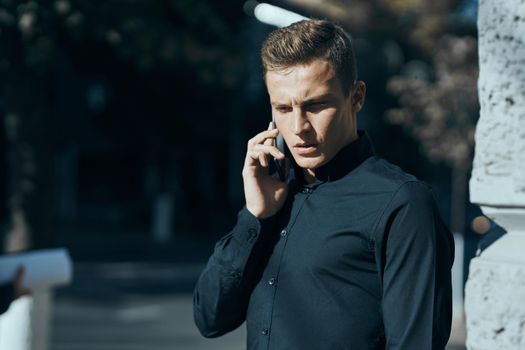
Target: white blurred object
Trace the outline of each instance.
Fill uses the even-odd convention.
[[[307,20],[308,18],[291,11],[272,5],[264,3],[261,3],[255,6],[254,13],[255,17],[261,22],[278,27],[285,27],[302,20]]]
[[[0,350],[26,350],[30,349],[30,334],[31,320],[30,316],[33,303],[33,296],[24,296],[12,302],[9,309],[0,317]]]
[[[51,319],[51,311],[52,301],[50,289],[35,290],[30,296],[24,296],[17,299],[12,302],[9,309],[4,314],[0,315],[0,350],[47,350],[49,346],[49,339]]]
[[[463,275],[464,253],[464,239],[463,234],[459,233],[455,233],[453,234],[455,245],[455,256],[454,263],[452,269],[452,286],[453,308],[453,320],[463,320],[464,316],[463,297]]]
[[[48,249],[0,256],[0,283],[4,284],[12,281],[18,267],[24,267],[23,286],[31,290],[40,289],[44,289],[59,285],[67,284],[71,282],[72,276],[72,262],[67,250],[62,248]]]

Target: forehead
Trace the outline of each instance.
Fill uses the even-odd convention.
[[[272,102],[281,102],[298,101],[329,93],[336,95],[341,93],[341,87],[335,72],[331,64],[324,60],[316,60],[307,64],[302,64],[290,67],[284,70],[274,71],[268,71],[266,74],[266,83],[269,95]]]

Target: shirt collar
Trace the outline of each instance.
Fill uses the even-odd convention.
[[[302,176],[302,170],[298,165],[294,164],[294,172],[301,175],[296,177],[299,186],[316,187],[321,183],[335,181],[343,177],[361,164],[366,159],[374,155],[373,145],[366,131],[358,130],[358,137],[356,140],[345,146],[327,163],[316,169],[316,181],[311,184],[307,184]]]

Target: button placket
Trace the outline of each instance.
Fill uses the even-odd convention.
[[[282,261],[286,247],[287,238],[290,232],[289,231],[293,226],[301,209],[305,202],[309,195],[306,196],[298,197],[298,202],[296,207],[292,211],[288,227],[281,230],[280,235],[282,238],[286,238],[279,244],[280,248],[280,253],[274,252],[279,254],[279,258],[277,262],[272,265],[269,265],[268,268],[269,277],[267,281],[268,284],[274,288],[268,289],[268,293],[271,293],[271,301],[269,306],[268,315],[269,327],[261,329],[261,334],[264,336],[268,336],[265,341],[269,342],[269,336],[270,331],[272,322],[273,314],[273,308],[277,291],[277,285],[278,277]],[[269,343],[265,344],[269,347]]]
[[[251,228],[248,230],[249,236],[248,241],[250,241],[250,242],[257,238],[257,230],[255,228]]]
[[[304,187],[301,191],[301,193],[306,194],[311,194],[313,191],[313,189],[309,187]]]

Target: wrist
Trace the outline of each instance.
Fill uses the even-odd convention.
[[[247,204],[246,203],[246,208],[250,213],[252,215],[256,218],[260,220],[264,220],[274,216],[274,213],[269,213],[262,210],[258,210],[254,208],[252,208]]]

